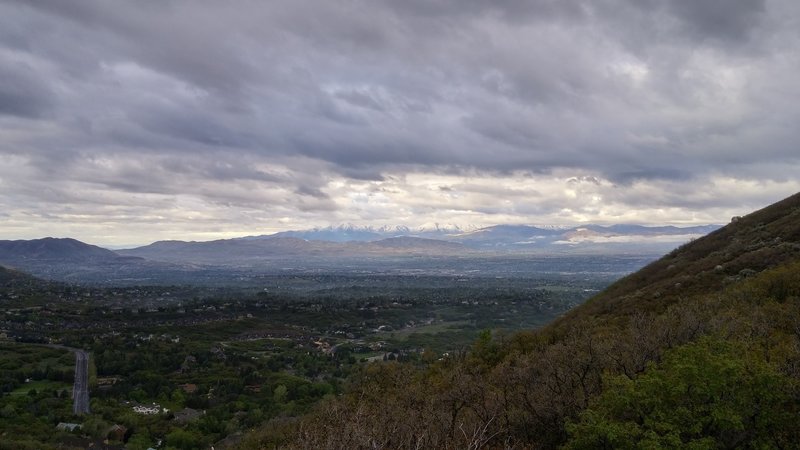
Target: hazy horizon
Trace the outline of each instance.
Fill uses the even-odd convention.
[[[696,227],[710,227],[725,226],[721,224],[694,224],[690,225],[682,224],[649,225],[639,224],[602,224],[594,223],[563,225],[525,224],[497,224],[479,227],[471,227],[467,225],[453,224],[427,224],[415,227],[399,224],[398,227],[408,227],[408,234],[392,234],[391,230],[368,226],[356,226],[350,223],[333,225],[319,226],[302,229],[284,230],[267,233],[243,234],[232,234],[225,236],[206,239],[191,239],[180,236],[169,237],[165,239],[110,243],[101,242],[90,238],[86,240],[66,235],[55,235],[37,236],[26,238],[0,239],[1,240],[35,240],[51,238],[56,239],[76,239],[87,244],[93,245],[112,250],[123,250],[146,246],[155,242],[166,241],[207,242],[222,239],[239,239],[251,237],[270,236],[288,232],[306,232],[345,229],[349,227],[359,231],[373,231],[385,234],[378,239],[384,239],[389,237],[414,236],[420,236],[427,239],[441,239],[434,235],[425,235],[435,230],[428,225],[439,225],[444,231],[446,227],[461,226],[461,231],[459,232],[451,228],[447,231],[450,236],[465,235],[488,228],[499,226],[528,226],[545,229],[562,229],[566,231],[588,226],[596,226],[609,227],[615,225],[652,227],[671,226],[681,229],[686,229]],[[703,235],[690,233],[681,235],[665,235],[660,238],[667,238],[669,242],[683,243]],[[339,240],[338,242],[347,242],[351,240]],[[652,238],[653,242],[659,238]],[[359,241],[355,238],[351,241]],[[318,239],[323,241],[328,239]]]

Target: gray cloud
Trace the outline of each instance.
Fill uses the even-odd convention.
[[[48,85],[39,79],[39,75],[33,67],[10,60],[3,60],[0,55],[0,114],[30,118],[37,118],[42,116],[51,109],[52,105],[51,99],[53,95]]]
[[[732,1],[710,0],[699,1],[683,0],[664,3],[668,11],[674,15],[680,22],[679,28],[696,41],[700,42],[708,40],[730,44],[741,44],[747,42],[759,25],[763,24],[764,15],[766,11],[766,0],[736,0]]]
[[[800,6],[791,0],[565,1],[546,0],[497,2],[475,0],[318,2],[278,1],[263,4],[175,1],[137,3],[92,0],[80,1],[8,2],[0,5],[0,156],[9,161],[0,175],[0,205],[7,208],[6,225],[37,216],[57,204],[100,217],[124,205],[149,218],[147,202],[157,202],[153,215],[180,224],[186,215],[207,214],[210,229],[234,229],[218,207],[246,222],[275,229],[334,221],[383,220],[525,222],[540,217],[609,220],[596,197],[621,210],[649,197],[653,208],[668,211],[658,218],[640,210],[638,218],[619,215],[620,220],[699,221],[713,200],[704,197],[652,195],[658,185],[716,193],[722,209],[736,205],[737,186],[748,195],[746,205],[796,187],[800,84],[795,79],[800,67]],[[596,180],[577,190],[562,181],[570,178]],[[567,208],[552,183],[573,194]],[[407,180],[432,179],[429,190]],[[537,182],[522,189],[513,188],[527,178]],[[769,195],[756,196],[757,180]],[[492,189],[482,183],[494,178]]]

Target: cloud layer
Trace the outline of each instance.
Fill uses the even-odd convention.
[[[497,2],[472,0],[308,2],[304,1],[238,2],[188,1],[141,2],[83,1],[4,2],[0,7],[0,231],[3,238],[69,235],[104,244],[140,243],[162,238],[210,238],[347,222],[370,224],[448,222],[473,224],[611,222],[664,223],[717,223],[800,190],[800,151],[797,147],[800,118],[800,4],[791,0],[560,1],[550,0]]]

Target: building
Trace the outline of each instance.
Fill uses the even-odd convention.
[[[71,432],[77,429],[81,429],[82,426],[79,424],[73,423],[69,423],[59,422],[56,427],[58,430],[67,431]]]

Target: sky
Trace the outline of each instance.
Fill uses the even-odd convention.
[[[345,0],[327,1],[83,0],[0,1],[0,240],[69,236],[100,245],[142,244],[162,239],[205,240],[331,225],[522,224],[551,225],[634,223],[683,225],[721,223],[800,191],[800,3],[795,0],[507,0]]]

